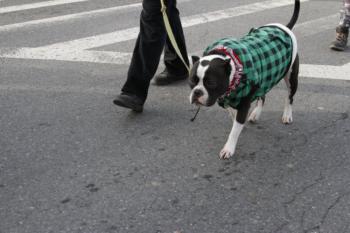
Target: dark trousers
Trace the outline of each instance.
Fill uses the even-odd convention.
[[[166,68],[171,74],[182,75],[188,72],[180,59],[176,54],[167,36],[161,12],[161,7],[160,0],[143,0],[143,9],[140,18],[140,31],[137,39],[128,73],[126,82],[122,88],[122,92],[136,95],[145,101],[147,97],[150,82],[156,72],[163,49],[164,49],[164,61]],[[189,65],[188,59],[183,31],[179,15],[179,11],[176,7],[176,0],[166,0],[167,12],[174,35],[182,55]]]

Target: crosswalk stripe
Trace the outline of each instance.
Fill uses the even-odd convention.
[[[327,79],[340,80],[346,80],[350,81],[350,63],[347,64],[342,66],[318,65],[304,64],[302,64],[300,68],[300,75],[301,77],[312,78]]]
[[[0,32],[5,32],[9,31],[26,27],[38,25],[45,24],[45,25],[53,23],[62,22],[74,19],[79,19],[87,17],[88,18],[95,17],[100,14],[102,14],[114,12],[122,10],[130,9],[140,7],[142,3],[136,3],[134,4],[126,5],[107,8],[97,10],[89,11],[78,13],[65,15],[36,20],[33,20],[19,23],[11,24],[0,26]]]
[[[296,35],[297,35],[297,38],[306,37],[311,36],[309,35],[314,35],[321,32],[326,31],[330,29],[334,29],[336,25],[336,23],[339,18],[339,14],[335,14],[312,20],[302,23],[296,25],[294,30]]]
[[[9,51],[5,56],[1,55],[1,49],[0,52],[0,57],[28,59],[49,60],[68,61],[100,63],[121,64],[127,64],[130,62],[131,54],[129,53],[114,52],[108,51],[103,51],[81,50],[75,50],[67,49],[69,50],[62,49],[49,51],[45,48],[42,47],[38,48],[20,48],[13,51]]]
[[[235,17],[259,12],[284,6],[292,5],[294,3],[289,0],[270,0],[266,1],[242,6],[217,11],[204,13],[191,16],[183,17],[182,22],[183,27],[185,28],[202,24],[221,20]],[[139,27],[134,27],[129,29],[121,30],[117,31],[79,39],[66,42],[62,42],[46,46],[44,46],[48,49],[63,48],[69,48],[82,50],[85,49],[89,49],[130,40],[136,38],[139,31]],[[310,0],[308,0],[301,0],[306,2]]]
[[[56,49],[58,50],[62,48],[69,49],[69,48],[73,49],[80,50],[90,49],[107,45],[117,43],[124,42],[130,40],[136,39],[139,31],[139,27],[132,27],[134,28],[130,28],[109,33],[101,34],[100,35],[83,38],[70,41],[57,43],[45,46],[42,46],[48,49]]]
[[[126,64],[125,61],[129,62],[130,55],[126,54],[121,55],[115,52],[115,57],[110,56],[114,52],[105,53],[100,51],[90,52],[83,56],[84,52],[81,51],[84,50],[129,40],[136,38],[139,30],[139,28],[137,27],[127,29],[100,35],[75,40],[71,41],[44,46],[37,48],[20,48],[10,53],[6,51],[0,52],[0,56],[5,57],[19,58],[40,59],[62,60],[76,61],[82,59],[79,61],[91,61],[103,63]],[[293,4],[290,0],[284,0],[280,1],[272,0],[256,3],[222,10],[185,17],[183,19],[183,23],[184,27],[188,27],[237,16],[254,13],[274,8]],[[88,58],[87,54],[97,57]],[[103,56],[107,53],[109,56]]]
[[[71,41],[63,42],[36,48],[19,48],[14,50],[0,49],[0,57],[50,60],[73,61],[99,63],[122,64],[129,64],[132,53],[125,53],[106,51],[92,51],[87,49],[99,47],[129,40],[136,39],[139,30],[138,26],[126,29],[113,32],[90,37],[83,38]],[[257,3],[211,12],[185,17],[182,20],[184,28],[225,19],[258,12],[292,4],[290,0],[283,0],[279,1],[273,0]],[[342,66],[333,66],[302,64],[300,70],[300,76],[305,77],[327,79],[346,80],[350,80],[349,74],[350,72],[350,63]],[[338,14],[335,14],[312,20],[302,23],[296,25],[295,30],[298,37],[305,37],[325,31],[334,28],[334,22],[338,19]],[[117,10],[140,7],[140,3],[109,8],[65,16],[63,17],[78,17],[93,16],[96,14],[110,12]],[[25,26],[43,23],[37,21],[33,24],[33,21],[26,22]],[[57,22],[58,17],[54,17],[44,22]],[[88,1],[86,0],[71,0],[74,1]],[[3,25],[0,30],[5,30]],[[51,2],[58,2],[58,0],[50,1]],[[310,0],[302,0],[305,2]],[[61,2],[68,0],[62,0]]]
[[[73,3],[90,1],[88,0],[52,0],[50,1],[40,2],[28,4],[18,5],[5,7],[1,7],[0,10],[0,14],[14,12],[26,10],[39,8],[53,6],[68,4]]]
[[[8,49],[0,49],[0,57],[14,58],[33,59],[55,60],[88,62],[101,63],[107,63],[124,65],[130,63],[131,53],[126,53],[98,51],[89,51],[85,49],[91,49],[91,48],[113,43],[116,43],[136,38],[139,28],[131,28],[106,34],[102,36],[97,36],[80,39],[67,42],[54,44],[52,45],[35,48],[17,48],[14,50],[9,51]],[[306,36],[310,36],[319,32],[320,31],[314,27],[322,23],[322,29],[329,29],[334,27],[333,21],[331,19],[337,15],[331,15],[329,16],[309,21],[296,25],[295,30],[297,35]],[[196,54],[200,54],[203,52],[198,50]]]
[[[216,21],[235,17],[250,14],[259,12],[276,8],[281,7],[292,5],[295,3],[289,0],[271,0],[269,1],[265,1],[237,7],[206,13],[196,15],[192,17],[188,17],[188,18],[183,24],[184,27],[194,26],[199,24],[212,22]],[[301,0],[301,2],[307,2],[311,0]]]
[[[188,26],[192,25],[196,25],[205,22],[211,22],[219,20],[252,13],[275,8],[279,7],[286,6],[293,4],[290,0],[270,0],[268,1],[260,2],[233,8],[229,8],[229,9],[211,12],[210,18],[206,18],[208,13],[200,14],[196,15],[196,17],[189,17]],[[61,16],[46,18],[45,19],[33,20],[20,23],[11,24],[0,26],[0,32],[4,31],[8,31],[25,27],[43,24],[47,24],[65,21],[74,19],[78,19],[86,17],[93,17],[99,14],[109,13],[113,12],[142,6],[140,3],[133,4],[120,6],[96,10]],[[301,0],[302,2],[306,2],[311,0]],[[186,22],[184,22],[182,26],[186,26]]]
[[[127,10],[140,8],[142,5],[142,3],[133,3],[135,4],[123,5],[114,7],[106,8],[78,13],[71,14],[41,19],[28,21],[19,23],[9,24],[0,26],[0,32],[4,32],[27,27],[31,26],[42,25],[48,25],[54,23],[62,22],[70,20],[76,20],[76,19],[96,17],[101,14],[106,14],[123,10]],[[177,2],[188,2],[193,0],[180,0]],[[88,0],[79,0],[82,1],[90,1]],[[78,0],[70,0],[73,1],[80,1]],[[67,1],[69,0],[65,0],[63,1]]]

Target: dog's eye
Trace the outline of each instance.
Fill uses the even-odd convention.
[[[218,86],[217,85],[216,81],[212,79],[207,78],[205,79],[204,80],[204,86],[210,89],[214,89]]]
[[[196,76],[192,76],[189,80],[190,86],[193,90],[193,87],[197,85],[199,81],[199,78]]]

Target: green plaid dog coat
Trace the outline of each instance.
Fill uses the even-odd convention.
[[[228,38],[224,38],[217,41],[207,47],[204,53],[204,57],[214,50],[223,50],[230,52],[235,58],[239,60],[240,64],[243,68],[241,78],[232,90],[228,91],[224,96],[218,99],[218,104],[225,108],[230,107],[237,108],[243,97],[248,96],[252,88],[258,88],[253,97],[252,101],[259,97],[263,96],[286,75],[291,66],[293,54],[293,42],[291,36],[279,27],[272,25],[268,25],[256,29],[252,29],[249,34],[240,39]]]

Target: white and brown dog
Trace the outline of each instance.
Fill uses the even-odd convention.
[[[190,96],[190,103],[198,105],[211,106],[218,102],[218,104],[228,110],[233,119],[233,126],[227,141],[220,153],[220,159],[229,159],[235,152],[236,146],[238,139],[248,115],[251,103],[257,99],[257,105],[250,114],[248,118],[249,122],[256,122],[260,117],[265,99],[265,94],[283,78],[286,82],[289,92],[285,104],[282,120],[283,123],[288,124],[292,122],[292,109],[293,97],[296,92],[298,84],[299,62],[296,37],[291,30],[295,24],[298,18],[300,9],[300,0],[295,0],[294,13],[289,23],[285,26],[281,24],[270,24],[250,31],[248,35],[240,39],[226,38],[216,41],[205,50],[204,56],[200,58],[195,56],[192,57],[193,66],[190,73],[190,85],[192,90]]]

